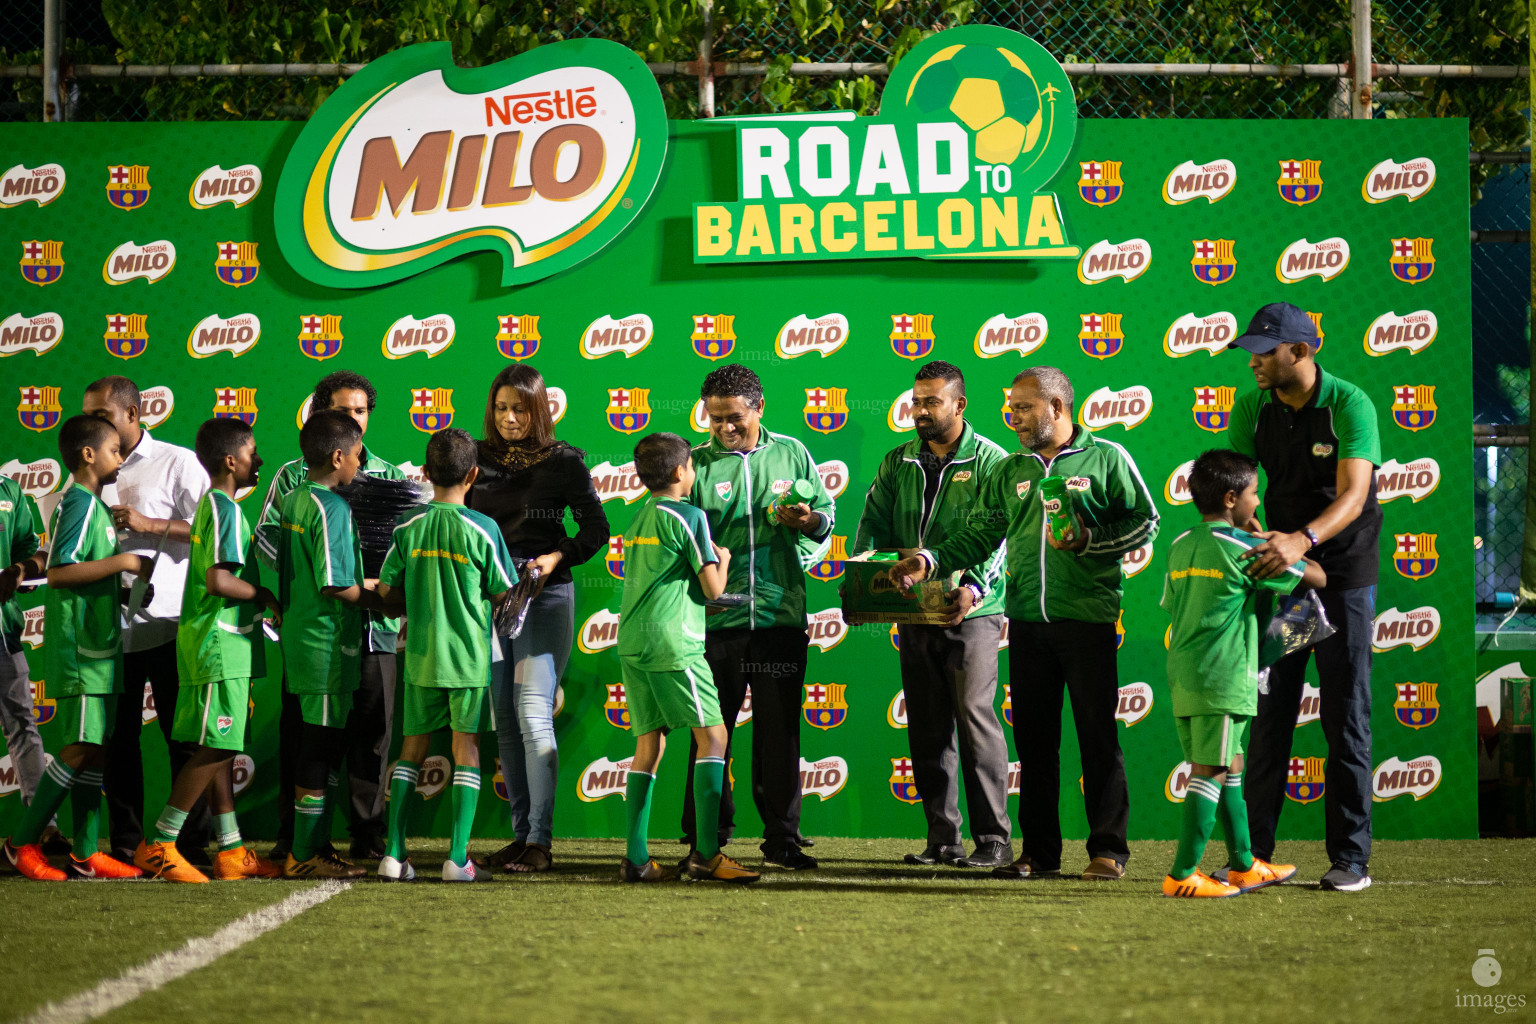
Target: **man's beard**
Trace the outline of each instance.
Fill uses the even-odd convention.
[[[947,434],[953,425],[953,420],[941,423],[937,418],[930,418],[928,424],[924,425],[920,422],[915,424],[917,436],[924,441],[932,441],[940,438]]]
[[[1027,448],[1033,451],[1038,451],[1050,447],[1054,441],[1054,431],[1050,425],[1043,421],[1037,421],[1035,428],[1031,433],[1019,435]]]

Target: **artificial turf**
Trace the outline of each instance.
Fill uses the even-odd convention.
[[[447,844],[423,840],[412,846],[422,881],[389,887],[367,879],[223,958],[102,1018],[107,1021],[320,1022],[481,1021],[1090,1021],[1446,1021],[1494,1011],[1457,1006],[1458,993],[1525,995],[1518,1017],[1536,1015],[1536,840],[1377,842],[1373,861],[1374,887],[1359,894],[1324,893],[1314,887],[1327,862],[1320,843],[1285,843],[1302,868],[1297,883],[1220,901],[1163,900],[1158,884],[1174,852],[1171,843],[1135,842],[1125,881],[1048,880],[1006,883],[981,872],[900,865],[913,841],[824,839],[811,851],[823,861],[818,872],[775,873],[745,889],[705,883],[621,886],[616,879],[620,840],[566,840],[556,847],[557,871],[541,876],[498,876],[491,884],[447,886],[434,878]],[[294,883],[252,881],[193,887],[160,882],[40,884],[0,878],[1,1019],[19,1018],[288,895]],[[1494,949],[1504,972],[1498,988],[1481,989],[1470,970],[1482,949]],[[755,857],[755,844],[737,842],[726,852]],[[672,857],[679,847],[655,843],[653,855]],[[1087,857],[1069,848],[1066,868]]]

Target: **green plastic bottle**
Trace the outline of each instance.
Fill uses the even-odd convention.
[[[802,480],[795,480],[783,495],[776,496],[769,506],[769,514],[776,517],[780,507],[794,505],[803,503],[809,506],[816,496],[813,486],[809,482]]]
[[[1071,498],[1066,486],[1066,478],[1059,476],[1048,476],[1041,480],[1039,486],[1040,498],[1052,536],[1059,542],[1064,541],[1066,533],[1075,527],[1075,518],[1072,508]]]

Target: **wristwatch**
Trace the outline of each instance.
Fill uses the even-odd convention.
[[[1322,542],[1314,530],[1309,527],[1304,527],[1302,531],[1304,535],[1308,538],[1311,547],[1316,547]]]

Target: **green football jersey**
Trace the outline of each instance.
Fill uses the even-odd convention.
[[[409,685],[438,688],[469,688],[489,685],[493,637],[491,596],[510,590],[518,579],[499,527],[489,518],[462,505],[432,501],[424,511],[409,512],[397,525],[380,574],[380,582],[392,588],[403,588],[408,620],[403,677]]]
[[[7,566],[31,557],[39,549],[30,502],[17,483],[9,477],[0,476],[0,557]],[[14,596],[0,604],[0,633],[13,636],[21,633],[24,625],[24,616]]]
[[[44,662],[48,692],[56,697],[121,693],[121,638],[120,575],[115,573],[93,583],[71,589],[46,587]],[[48,567],[53,568],[109,558],[121,553],[109,506],[84,486],[73,482],[55,508],[48,533],[51,545]]]
[[[652,495],[647,498],[624,536],[625,566],[618,637],[618,654],[637,659],[637,667],[649,671],[679,670],[699,662],[705,650],[705,598],[697,575],[704,566],[718,562],[705,515],[700,509],[680,499],[659,499]]]
[[[253,533],[238,503],[217,487],[209,489],[199,501],[192,524],[190,553],[176,642],[179,679],[182,686],[200,686],[229,679],[253,678],[265,675],[264,643],[256,622],[258,606],[254,601],[231,601],[208,593],[207,571],[214,566],[229,566],[239,578],[255,586],[260,584],[259,565],[252,540]]]
[[[346,694],[359,686],[362,619],[359,609],[322,593],[325,587],[345,588],[361,583],[361,551],[348,504],[328,488],[305,480],[282,498],[280,507],[277,564],[283,620],[281,633],[287,691],[297,694]]]
[[[1169,548],[1161,605],[1172,617],[1167,670],[1174,717],[1217,714],[1252,715],[1256,714],[1259,628],[1255,605],[1262,593],[1289,594],[1297,587],[1306,565],[1300,561],[1276,578],[1260,579],[1248,575],[1242,555],[1264,541],[1225,523],[1203,522],[1177,537]]]

